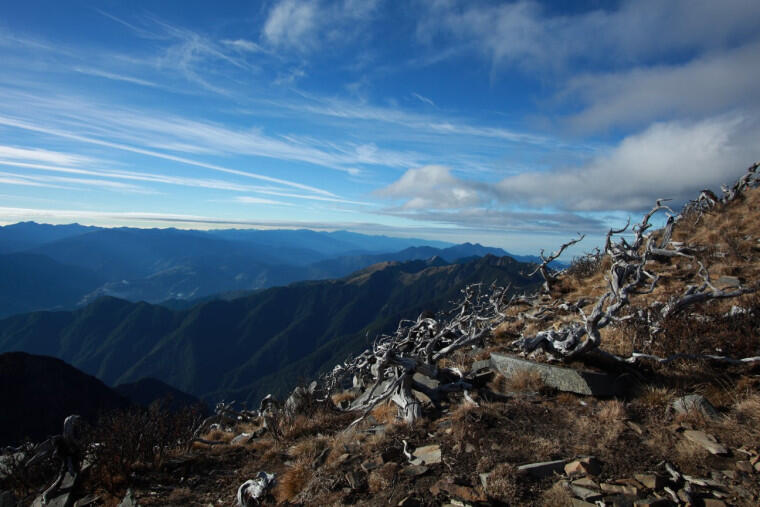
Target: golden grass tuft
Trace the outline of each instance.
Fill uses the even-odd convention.
[[[371,493],[375,494],[388,489],[391,487],[395,480],[399,465],[395,463],[386,463],[381,468],[374,470],[369,474],[368,485]]]
[[[550,488],[542,493],[541,498],[541,504],[545,507],[566,507],[572,505],[572,496],[569,492],[567,487],[561,482],[557,482]]]
[[[398,419],[398,407],[395,403],[388,401],[378,405],[371,410],[371,415],[381,424],[390,424],[396,422]]]
[[[510,504],[519,504],[519,500],[521,488],[519,482],[520,474],[516,467],[508,463],[501,463],[491,470],[487,480],[486,494],[492,498]]]
[[[278,503],[283,503],[289,501],[297,496],[305,487],[313,475],[311,464],[308,460],[302,459],[298,460],[282,474],[273,490],[273,493]]]
[[[506,379],[506,386],[508,390],[526,392],[543,392],[547,387],[541,375],[538,371],[530,370],[522,370],[517,372],[516,372]]]
[[[343,392],[336,393],[331,396],[333,403],[338,407],[342,402],[347,401],[351,402],[358,397],[356,393],[348,391],[341,391]]]

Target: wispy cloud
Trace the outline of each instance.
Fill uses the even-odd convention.
[[[431,99],[413,91],[412,96],[414,97],[424,104],[435,107],[435,103]]]
[[[524,0],[503,4],[458,1],[430,2],[427,16],[422,17],[418,27],[418,35],[422,40],[431,42],[441,35],[450,36],[463,43],[472,45],[495,66],[518,65],[531,71],[566,69],[569,64],[577,62],[615,64],[646,61],[679,52],[685,54],[723,47],[744,39],[756,37],[756,28],[760,20],[760,4],[743,0],[728,0],[720,2],[676,0],[664,3],[657,0],[627,0],[612,8],[586,10],[576,14],[551,14],[538,2]]]
[[[262,30],[262,39],[268,44],[278,49],[295,51],[305,53],[318,49],[324,49],[327,44],[333,47],[339,47],[356,38],[370,19],[378,3],[377,0],[345,0],[334,2],[327,2],[316,0],[279,0],[270,9]]]
[[[292,206],[292,204],[274,200],[254,197],[248,196],[239,196],[235,198],[235,202],[246,204],[250,204],[288,206]]]
[[[23,175],[19,174],[0,172],[0,176],[5,177],[3,183],[24,185],[43,186],[62,188],[75,189],[83,187],[93,187],[116,192],[124,192],[146,194],[153,194],[158,193],[153,190],[140,186],[100,179],[56,176],[42,175],[44,176],[25,174]],[[59,183],[68,185],[64,187],[58,185]],[[5,165],[0,161],[0,166]]]
[[[85,143],[97,145],[147,156],[171,161],[212,170],[215,171],[278,184],[324,195],[333,196],[331,192],[308,185],[251,172],[227,168],[222,166],[150,150],[75,134],[55,129],[29,123],[11,118],[0,116],[0,125],[7,126],[73,140]]]
[[[143,86],[158,88],[161,86],[151,81],[131,76],[123,75],[93,68],[80,67],[76,67],[72,70],[79,73],[97,77],[101,77],[110,80],[126,82]]]
[[[649,67],[638,67],[614,72],[586,74],[573,77],[563,89],[561,95],[565,100],[572,99],[582,103],[580,112],[572,115],[566,121],[577,130],[593,131],[611,127],[648,125],[653,120],[676,117],[692,118],[720,113],[735,108],[760,107],[760,37],[757,41],[730,50],[712,52],[680,64],[660,65]]]

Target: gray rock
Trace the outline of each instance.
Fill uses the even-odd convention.
[[[254,434],[245,432],[240,434],[233,438],[230,442],[231,445],[241,445],[247,443],[251,441],[253,437],[253,435]]]
[[[95,505],[101,502],[101,499],[98,495],[90,494],[78,500],[74,503],[74,507],[86,507],[90,506]]]
[[[131,488],[127,490],[127,491],[125,496],[122,501],[117,507],[139,507],[139,504]]]
[[[486,369],[491,367],[491,363],[490,359],[483,359],[485,360],[481,360],[473,362],[470,372],[476,372],[481,370]]]
[[[704,416],[713,419],[717,419],[719,415],[715,408],[710,403],[707,399],[700,395],[696,394],[692,394],[678,398],[670,405],[678,414],[685,414],[694,410],[699,411]]]
[[[724,446],[718,443],[714,436],[705,433],[701,431],[691,430],[687,430],[683,432],[684,438],[701,446],[712,454],[719,455],[728,454],[728,449]]]
[[[718,288],[736,288],[741,286],[741,282],[739,278],[734,276],[724,276],[719,277],[715,284]]]
[[[564,466],[567,460],[555,460],[555,461],[531,463],[518,466],[518,470],[523,471],[535,477],[541,478],[549,476],[555,473],[562,474],[564,471]]]
[[[429,465],[441,463],[441,451],[439,445],[429,445],[427,446],[419,447],[412,453],[415,458],[412,462],[413,465]]]
[[[596,502],[597,500],[601,500],[603,496],[600,492],[577,485],[571,483],[570,488],[575,496],[585,501],[590,502]]]
[[[292,416],[302,411],[308,402],[310,395],[309,390],[301,386],[297,386],[285,402],[284,406],[286,413]]]
[[[578,394],[600,396],[612,396],[622,393],[621,385],[617,383],[615,378],[607,374],[583,370],[579,370],[530,361],[510,355],[492,354],[490,361],[492,367],[508,378],[519,372],[526,371],[534,371],[539,373],[546,385],[562,391],[572,392]]]

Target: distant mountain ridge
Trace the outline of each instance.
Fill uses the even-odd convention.
[[[539,285],[537,277],[526,277],[529,266],[508,257],[487,256],[469,262],[451,264],[438,257],[424,261],[390,262],[368,268],[338,280],[310,281],[272,288],[230,301],[212,300],[178,312],[159,306],[104,297],[79,310],[66,312],[37,312],[13,316],[0,321],[0,351],[21,350],[30,353],[56,356],[112,385],[153,377],[209,402],[225,399],[244,400],[253,403],[269,391],[283,393],[300,378],[308,378],[364,348],[377,333],[393,331],[400,318],[415,318],[424,310],[437,311],[445,308],[468,283],[511,283],[513,291],[530,291]]]
[[[365,235],[346,231],[322,232],[307,230],[244,230],[238,229],[203,231],[170,229],[98,228],[74,224],[57,226],[24,222],[0,228],[0,267],[0,317],[42,309],[71,309],[104,296],[155,303],[170,300],[195,300],[230,292],[239,293],[306,280],[337,278],[378,262],[423,259],[438,256],[448,261],[490,254],[501,256],[510,254],[501,249],[467,243],[460,245],[410,238]]]

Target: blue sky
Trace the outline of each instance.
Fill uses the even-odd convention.
[[[0,224],[25,220],[147,227],[302,227],[480,242],[523,254],[554,248],[581,231],[589,236],[576,250],[590,250],[609,227],[638,215],[660,197],[682,202],[706,188],[730,182],[760,156],[760,1],[645,0],[612,2],[364,1],[279,0],[268,2],[41,2],[3,2],[0,17]]]

